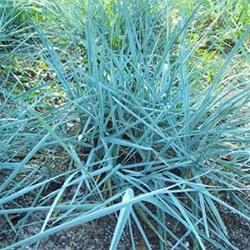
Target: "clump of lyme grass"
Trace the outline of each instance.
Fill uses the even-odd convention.
[[[249,172],[249,121],[247,115],[250,92],[246,78],[241,83],[235,75],[235,83],[225,88],[222,82],[230,68],[233,58],[242,47],[250,29],[246,29],[227,56],[210,84],[204,83],[204,87],[198,91],[191,89],[194,72],[200,69],[190,60],[202,41],[192,44],[187,38],[190,24],[195,20],[199,8],[189,16],[183,11],[178,23],[171,21],[171,6],[160,1],[139,1],[112,2],[112,7],[117,14],[115,23],[106,22],[109,10],[98,1],[88,1],[84,6],[85,22],[81,37],[82,62],[74,61],[75,49],[72,55],[46,36],[46,27],[42,28],[36,20],[31,22],[38,38],[34,42],[42,60],[46,64],[51,75],[41,78],[36,86],[18,94],[4,88],[0,124],[0,165],[2,181],[0,187],[0,214],[15,234],[13,242],[4,249],[12,249],[34,244],[55,233],[105,216],[117,214],[118,220],[109,249],[116,249],[125,226],[128,224],[132,248],[136,249],[131,223],[135,224],[148,249],[153,249],[148,233],[157,235],[160,249],[166,249],[170,240],[173,244],[172,250],[178,247],[189,249],[185,242],[191,238],[193,249],[206,249],[209,244],[222,249],[238,249],[228,241],[226,226],[220,214],[222,210],[231,211],[250,222],[249,206],[246,196],[248,190]],[[19,241],[20,233],[31,221],[40,228],[38,233]],[[184,233],[180,236],[176,235],[167,222],[170,217],[183,227]],[[14,223],[11,219],[13,214],[19,214],[19,220]],[[29,197],[30,202],[27,206],[21,201],[25,197]],[[150,229],[145,231],[144,224]]]

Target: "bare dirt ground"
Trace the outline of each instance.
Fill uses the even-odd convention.
[[[69,250],[108,250],[111,242],[113,233],[116,223],[114,218],[108,217],[61,232],[51,236],[47,239],[42,241],[38,246],[31,246],[24,248],[31,250],[35,249],[42,250],[62,250],[60,249]],[[250,229],[250,224],[244,220],[233,214],[229,213],[230,214],[221,214],[226,224],[228,231],[230,242],[240,250],[246,250],[250,249],[250,239],[249,235]],[[1,249],[10,244],[11,234],[5,234],[3,229],[7,227],[6,222],[4,225],[0,224],[1,229],[0,232],[0,247]],[[118,249],[123,250],[131,249],[131,244],[129,232],[127,229],[122,236]],[[137,250],[145,250],[147,249],[139,233],[134,230],[135,232],[134,236]],[[35,226],[31,226],[21,232],[21,238],[25,238],[37,232],[38,228]],[[153,250],[158,250],[158,240],[153,234],[148,238],[154,243],[152,246]],[[192,250],[191,243],[186,242],[186,246]],[[207,246],[207,249],[217,249],[211,246]],[[173,244],[169,241],[169,247]],[[177,249],[183,249],[181,246]]]

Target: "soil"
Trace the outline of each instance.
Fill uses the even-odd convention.
[[[27,247],[24,249],[31,250],[35,249],[42,250],[62,250],[60,249],[69,250],[108,250],[112,239],[113,233],[116,223],[114,218],[106,217],[105,218],[80,226],[67,230],[61,232],[51,236],[48,239],[41,241],[38,247],[34,246]],[[250,239],[249,235],[250,229],[250,224],[238,216],[231,213],[226,214],[221,214],[224,220],[228,230],[230,242],[240,250],[246,250],[250,249]],[[121,238],[118,249],[123,250],[132,249],[128,227],[124,232]],[[138,231],[133,230],[136,247],[137,250],[145,250],[147,249]],[[38,232],[39,228],[35,226],[31,226],[21,232],[21,238],[25,238],[32,235],[37,232]],[[10,235],[7,235],[0,232],[0,249],[10,244]],[[157,250],[159,249],[158,240],[154,235],[151,235],[150,242],[153,242],[152,249]],[[185,244],[188,249],[192,249],[190,241],[185,243]],[[212,246],[206,246],[210,250],[217,249]],[[172,242],[168,242],[170,247],[172,246]],[[183,247],[179,247],[178,250],[184,249]],[[0,221],[0,226],[2,226]]]
[[[24,248],[31,250],[62,250],[108,250],[111,242],[116,224],[116,218],[114,217],[107,217],[79,226],[69,229],[53,235],[42,241],[40,243],[37,248],[37,244]],[[225,210],[221,210],[220,213],[226,225],[228,233],[228,237],[231,243],[240,250],[250,250],[250,239],[249,235],[250,231],[250,223],[236,215],[232,213],[226,213]],[[4,217],[0,214],[0,249],[1,249],[12,244],[15,237],[15,234]],[[39,215],[33,214],[29,219],[30,226],[22,229],[19,234],[18,240],[27,238],[39,232],[41,225],[36,225],[37,218],[42,218],[46,215],[41,213]],[[123,250],[132,249],[129,230],[127,227],[123,233],[117,250]],[[167,218],[168,226],[175,235],[179,237],[185,233],[185,229],[172,218]],[[148,250],[136,226],[132,224],[133,235],[137,250]],[[153,250],[159,250],[159,240],[153,233],[144,227],[144,228],[151,244]],[[31,205],[32,197],[27,196],[23,196],[20,202],[24,207]],[[20,219],[20,215],[12,215],[10,218],[13,224],[17,223]],[[185,249],[192,249],[192,243],[189,238],[185,243]],[[210,245],[206,245],[208,250],[217,250],[216,248]],[[173,244],[173,243],[169,241],[169,250]],[[174,249],[179,250],[184,249],[184,247],[179,247]],[[148,208],[153,212],[153,209]]]
[[[241,219],[240,217],[233,214],[225,214],[224,213],[223,218],[227,227],[229,236],[230,242],[240,250],[249,250],[250,248],[250,223],[245,220]]]

